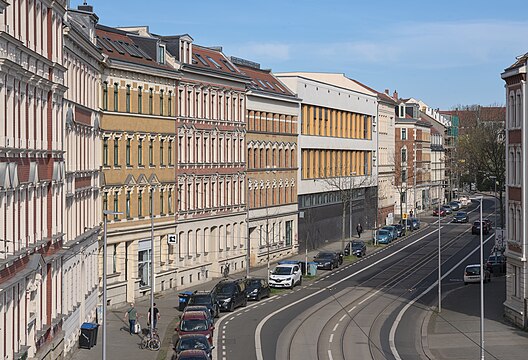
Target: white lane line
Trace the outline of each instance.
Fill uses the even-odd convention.
[[[348,311],[351,312],[356,309],[357,306],[354,306]]]
[[[261,334],[264,324],[272,317],[283,311],[323,292],[328,290],[328,286],[317,291],[287,305],[267,315],[257,326],[255,333],[255,349],[257,360],[264,360],[262,351]],[[390,258],[410,247],[427,237],[437,232],[439,229],[435,229],[401,248],[401,249],[396,251],[353,273],[333,283],[330,287],[333,287],[354,277]]]
[[[334,327],[332,331],[335,332],[339,325],[339,323],[337,323]]]
[[[343,315],[339,320],[339,322],[343,321],[347,316],[347,314]]]
[[[328,354],[329,360],[333,360],[333,358],[331,350],[328,350]]]
[[[330,336],[329,341],[331,344],[333,341],[334,333],[333,335],[333,332]]]
[[[358,303],[358,305],[360,305],[374,296],[382,290],[380,289],[376,291],[369,296]]]
[[[396,360],[402,360],[396,348],[395,343],[395,334],[398,326],[406,311],[416,302],[426,294],[438,285],[438,280],[432,284],[423,292],[418,296],[408,303],[399,313],[392,326],[390,330],[389,337],[389,342],[392,353]],[[442,280],[446,277],[457,268],[464,262],[472,255],[476,252],[480,250],[480,245],[472,251],[462,259],[442,276]],[[484,242],[484,244],[488,242],[496,234],[491,234]]]

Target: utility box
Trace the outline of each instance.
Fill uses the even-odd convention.
[[[308,262],[308,270],[307,275],[310,276],[316,276],[317,272],[317,263],[315,262]]]

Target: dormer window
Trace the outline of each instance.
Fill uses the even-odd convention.
[[[161,64],[165,64],[165,52],[166,50],[165,45],[159,44],[158,45],[158,63]]]

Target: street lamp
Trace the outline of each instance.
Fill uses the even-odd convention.
[[[495,227],[497,227],[497,222],[498,224],[496,212],[497,204],[497,193],[496,189],[497,177],[493,175],[492,175],[488,177],[493,180],[494,184],[494,219]]]
[[[483,252],[483,211],[482,206],[483,198],[484,197],[480,196],[473,199],[479,200],[480,204],[480,342],[481,356],[481,360],[484,360],[485,353],[484,346],[484,275]]]
[[[356,174],[356,172],[351,172],[350,177],[350,181],[349,202],[350,211],[349,226],[349,236],[350,240],[352,240],[353,230],[353,224],[352,220],[353,206],[352,202],[353,200],[353,178]],[[344,251],[344,239],[343,237],[342,243],[342,247],[341,251]],[[343,233],[344,235],[344,230]]]
[[[107,210],[103,210],[104,219],[103,238],[103,285],[103,317],[102,340],[102,359],[106,360],[106,342],[107,324],[106,320],[107,306],[107,215],[120,215],[124,213],[115,211]]]
[[[438,202],[438,311],[440,314],[441,310],[441,282],[442,278],[441,275],[441,207],[442,201],[440,200],[440,196],[442,192],[441,189],[441,184],[440,186],[440,192]]]
[[[154,256],[154,204],[153,200],[154,196],[154,190],[152,187],[150,190],[151,197],[150,195],[150,204],[151,212],[150,210],[151,224],[151,252],[150,256],[151,266],[150,283],[151,281],[150,304],[150,335],[153,339],[155,313],[154,308],[154,293],[155,289]]]

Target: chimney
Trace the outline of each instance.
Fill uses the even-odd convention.
[[[93,13],[93,7],[92,5],[88,5],[86,1],[84,1],[83,4],[78,6],[78,10],[83,11],[89,12]]]
[[[384,94],[385,92],[385,94],[390,96],[389,91],[390,93],[389,89],[385,89]]]
[[[397,101],[399,100],[398,94],[396,90],[394,90],[393,95],[393,99]]]

